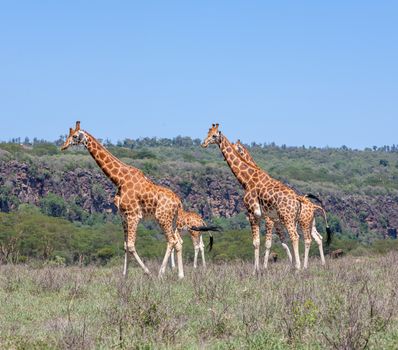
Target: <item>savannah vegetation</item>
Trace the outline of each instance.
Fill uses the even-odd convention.
[[[122,259],[104,266],[64,266],[62,262],[54,261],[39,265],[3,265],[0,270],[0,348],[7,349],[176,349],[395,349],[398,342],[398,252],[391,252],[386,255],[362,258],[346,257],[336,260],[328,260],[326,267],[321,267],[318,259],[311,259],[309,270],[296,272],[284,262],[271,264],[269,270],[256,277],[252,275],[252,263],[238,259],[227,263],[210,264],[207,270],[186,267],[186,278],[180,282],[171,271],[162,279],[145,276],[139,268],[131,268],[128,279],[124,280],[121,274]],[[149,269],[156,274],[159,262],[151,261]]]
[[[12,191],[12,184],[5,182],[0,189],[0,262],[25,262],[30,259],[60,259],[68,264],[93,262],[103,264],[122,254],[122,230],[119,216],[111,212],[83,210],[81,198],[73,197],[66,199],[55,193],[45,193],[34,205],[23,203]],[[359,196],[385,195],[398,196],[398,146],[371,147],[364,150],[354,150],[343,146],[339,148],[327,148],[277,146],[272,143],[257,144],[252,143],[249,149],[258,163],[273,176],[289,184],[303,193],[354,194]],[[203,151],[200,147],[200,140],[187,137],[177,137],[173,139],[144,138],[135,140],[129,139],[112,144],[109,140],[102,141],[112,153],[124,161],[140,168],[154,180],[172,179],[188,209],[192,203],[185,203],[185,197],[192,193],[193,184],[199,184],[202,191],[195,198],[195,203],[200,209],[210,205],[206,201],[209,181],[233,178],[217,148],[213,146]],[[63,153],[58,149],[64,137],[52,143],[41,140],[17,139],[0,143],[0,162],[18,161],[28,165],[29,176],[37,180],[51,178],[55,183],[61,179],[65,171],[76,169],[90,169],[94,174],[102,172],[84,149],[76,149]],[[397,242],[369,229],[366,219],[367,213],[360,211],[352,215],[351,219],[357,223],[355,230],[348,226],[344,220],[330,210],[327,217],[335,236],[330,250],[341,248],[347,253],[357,256],[384,252],[397,249]],[[214,251],[208,256],[215,261],[227,261],[235,258],[252,260],[251,234],[243,211],[229,218],[214,216],[206,219],[222,227],[225,231],[216,234]],[[164,241],[159,229],[152,222],[139,226],[138,249],[144,258],[154,258],[163,254]],[[103,187],[99,183],[90,187],[93,206],[109,201]],[[193,254],[188,236],[184,244],[184,255],[189,261]],[[318,231],[324,234],[325,230],[323,219],[317,219]],[[389,224],[389,217],[378,218],[385,230]],[[283,257],[284,253],[278,244],[274,244],[274,249]],[[311,253],[318,254],[314,248]]]
[[[329,212],[328,217],[334,236],[330,250],[344,249],[345,257],[335,260],[328,258],[326,267],[321,267],[315,246],[311,250],[310,269],[296,272],[291,269],[277,239],[271,249],[278,253],[279,260],[259,276],[252,276],[252,246],[250,230],[243,212],[228,218],[215,216],[207,219],[223,228],[223,232],[215,233],[214,251],[206,254],[208,269],[192,269],[193,250],[189,237],[184,237],[183,249],[186,278],[179,282],[171,271],[161,281],[155,277],[165,249],[165,241],[158,227],[151,222],[140,225],[138,231],[137,250],[147,262],[154,276],[148,278],[132,261],[127,281],[122,278],[123,235],[119,216],[111,212],[85,211],[79,198],[66,199],[55,193],[46,193],[34,205],[22,202],[12,191],[12,184],[4,183],[0,191],[0,348],[25,349],[88,349],[92,348],[153,349],[205,348],[214,349],[394,349],[398,341],[398,240],[386,239],[366,227],[365,214],[358,212],[359,232],[353,232],[336,214]],[[369,195],[398,195],[398,148],[394,146],[362,150],[294,147],[252,144],[250,149],[258,163],[273,176],[305,192]],[[231,176],[216,147],[203,151],[199,147],[200,141],[180,137],[173,139],[156,139],[126,140],[115,145],[105,141],[110,151],[124,161],[140,168],[153,179],[172,178],[185,198],[190,192],[194,182]],[[60,178],[64,171],[81,168],[101,172],[83,149],[60,154],[58,146],[62,139],[54,143],[37,140],[32,144],[29,140],[0,143],[0,162],[8,162],[14,160],[28,164],[30,174],[36,179],[49,177]],[[92,188],[93,204],[106,201],[105,190],[99,185]],[[323,220],[317,221],[319,233],[325,232]]]

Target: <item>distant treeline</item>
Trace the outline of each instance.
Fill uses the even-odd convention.
[[[7,213],[0,213],[0,264],[53,261],[58,264],[81,264],[98,263],[103,264],[114,258],[121,258],[123,254],[123,239],[122,226],[117,215],[112,222],[91,222],[91,225],[68,221],[62,218],[45,215],[43,210],[31,205],[21,204],[17,212]],[[244,217],[243,213],[236,218],[227,219],[219,218],[214,222],[223,228],[222,232],[214,233],[215,244],[211,253],[206,253],[207,261],[220,262],[237,259],[251,261],[253,257],[251,231],[247,228],[242,229]],[[367,256],[371,254],[383,254],[389,251],[398,249],[398,240],[376,240],[371,244],[361,243],[352,236],[343,235],[334,229],[335,234],[331,247],[325,248],[327,253],[336,249],[343,249],[344,253],[356,256]],[[138,232],[137,249],[143,258],[160,260],[164,254],[166,242],[158,226],[147,226],[139,225]],[[190,237],[184,235],[183,254],[186,262],[192,261],[193,255],[193,248]],[[272,249],[281,258],[287,258],[280,244],[278,239],[275,239]],[[318,250],[315,243],[311,247],[310,255],[318,257]],[[325,232],[322,222],[318,222],[319,232]],[[208,242],[208,236],[204,233],[204,243]]]
[[[192,138],[188,136],[176,136],[178,137],[170,138],[146,137],[134,139],[127,138],[122,141],[118,141],[115,143],[108,139],[98,139],[107,147],[113,146],[130,148],[132,149],[146,147],[190,147],[199,146],[202,141],[198,138]],[[252,148],[260,148],[264,149],[271,148],[279,148],[284,150],[289,149],[293,150],[296,149],[333,149],[345,151],[358,151],[358,149],[354,149],[343,145],[339,147],[318,147],[301,145],[303,146],[287,146],[286,144],[278,145],[273,142],[252,142],[246,145]],[[66,138],[66,135],[62,135],[55,141],[48,141],[43,139],[33,138],[32,141],[29,137],[21,138],[22,137],[13,138],[8,141],[4,141],[0,143],[9,143],[29,146],[33,146],[37,144],[52,144],[56,146],[60,146]],[[394,145],[388,145],[367,147],[362,151],[387,152],[398,152],[398,145],[392,144]]]

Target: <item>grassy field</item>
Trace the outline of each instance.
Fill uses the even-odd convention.
[[[127,282],[121,277],[121,265],[101,267],[24,266],[0,265],[0,349],[7,349],[153,349],[364,349],[398,349],[398,252],[383,256],[364,258],[347,257],[329,262],[325,268],[319,267],[319,259],[310,260],[310,270],[295,272],[283,261],[271,265],[268,271],[257,277],[252,276],[252,263],[237,260],[228,264],[211,264],[206,271],[186,266],[186,278],[179,282],[174,273],[169,272],[164,279],[144,276],[141,270],[132,266]],[[153,261],[148,264],[155,277],[160,263]]]

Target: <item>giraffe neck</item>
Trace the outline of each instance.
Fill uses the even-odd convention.
[[[268,178],[270,178],[270,175],[264,170],[260,168],[254,160],[251,155],[245,147],[241,145],[240,147],[241,147],[243,154],[241,154],[242,158],[246,161],[245,162],[252,166],[257,168],[258,169]]]
[[[84,131],[86,139],[84,143],[85,146],[93,158],[101,169],[105,174],[115,185],[120,186],[124,178],[119,175],[121,169],[125,168],[129,168],[130,172],[132,167],[128,166],[113,155],[91,135]]]
[[[242,151],[242,153],[240,153],[245,162],[257,168],[259,168],[259,167],[254,160],[251,155],[248,151],[247,149],[242,146],[240,146]]]
[[[252,165],[246,163],[239,153],[237,153],[232,145],[228,139],[223,135],[221,135],[221,140],[219,144],[220,149],[224,157],[232,171],[238,180],[245,189],[249,188],[249,183],[254,173],[258,173],[258,169]]]

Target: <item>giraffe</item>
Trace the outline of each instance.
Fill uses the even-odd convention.
[[[209,130],[207,136],[202,143],[202,147],[207,148],[209,144],[215,144],[219,146],[220,150],[232,171],[245,190],[245,194],[243,200],[248,212],[248,217],[251,227],[254,250],[254,274],[259,272],[260,220],[263,214],[275,221],[280,222],[288,231],[293,246],[295,265],[296,269],[301,269],[301,264],[299,254],[298,238],[299,239],[296,227],[297,221],[301,207],[301,203],[298,199],[294,191],[278,181],[267,176],[255,166],[246,163],[230,142],[219,130],[219,124],[213,124]]]
[[[274,226],[275,230],[279,237],[280,238],[282,247],[284,248],[289,259],[290,263],[292,263],[292,256],[290,250],[288,246],[285,242],[285,237],[283,227],[278,220],[275,225],[275,222],[269,217],[267,217],[265,223],[266,234],[265,237],[265,248],[264,263],[263,265],[266,270],[268,263],[268,258],[272,243],[272,234]],[[237,152],[239,153],[245,162],[261,170],[257,165],[249,153],[238,140],[236,143],[232,143],[232,145]],[[266,179],[272,179],[269,174],[264,171],[263,172]]]
[[[202,236],[202,232],[206,229],[209,233],[210,238],[209,247],[209,251],[211,251],[213,244],[213,236],[211,231],[220,231],[220,228],[217,226],[207,226],[205,222],[200,215],[195,212],[182,210],[178,217],[177,224],[177,228],[181,234],[182,231],[188,231],[191,237],[194,248],[194,268],[197,268],[197,262],[199,251],[201,254],[201,256],[203,267],[206,268],[206,265],[204,251],[204,245]],[[171,254],[171,267],[174,268],[175,267],[174,258],[174,248]],[[204,228],[200,231],[196,230],[197,227],[201,227]]]
[[[113,201],[122,218],[124,233],[124,246],[125,250],[123,274],[127,278],[129,257],[131,253],[146,274],[151,274],[139,256],[135,247],[137,226],[142,219],[155,219],[159,224],[166,237],[167,246],[165,255],[159,271],[159,278],[164,274],[171,251],[174,247],[177,253],[178,277],[184,278],[182,258],[182,240],[176,227],[178,216],[182,209],[181,199],[172,191],[164,187],[155,184],[144,175],[142,171],[124,163],[114,156],[90,134],[80,128],[79,120],[74,129],[70,128],[68,137],[60,149],[64,151],[72,145],[83,145],[94,159],[103,172],[117,186],[117,193]]]
[[[325,266],[325,261],[322,242],[322,237],[317,231],[315,223],[315,211],[320,210],[323,214],[323,216],[326,223],[326,227],[328,235],[328,240],[329,242],[330,229],[328,225],[326,214],[323,207],[315,204],[308,199],[309,196],[320,201],[317,197],[313,195],[301,196],[297,195],[298,199],[303,204],[299,215],[298,222],[304,237],[305,246],[304,263],[304,268],[308,268],[308,258],[309,250],[313,237],[318,245],[321,259],[321,264]],[[269,218],[267,218],[266,227],[266,238],[265,246],[266,250],[264,260],[264,268],[267,268],[267,265],[269,253],[272,243],[272,230],[275,223]],[[246,162],[256,167],[261,170],[248,151],[239,140],[233,145],[233,146]],[[284,235],[283,228],[276,222],[275,230],[283,243]],[[282,243],[287,252],[288,256],[291,262],[291,255],[289,249],[286,244]],[[268,177],[270,175],[263,170],[262,170]]]

